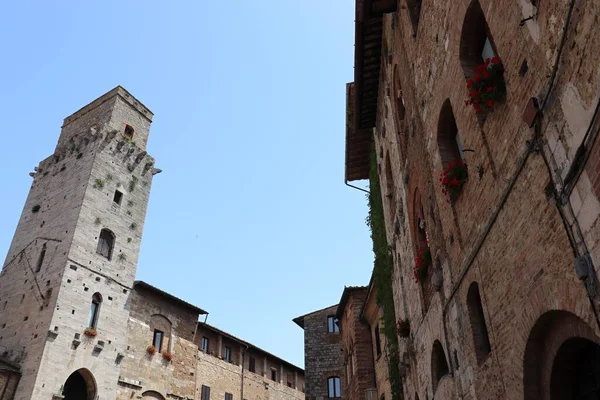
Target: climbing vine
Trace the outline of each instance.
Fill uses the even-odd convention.
[[[399,369],[399,349],[396,331],[396,320],[392,285],[393,263],[390,249],[387,239],[384,217],[383,205],[377,168],[377,160],[376,151],[373,146],[370,157],[370,192],[368,196],[369,212],[366,221],[371,230],[371,236],[373,243],[374,261],[373,280],[377,293],[377,303],[382,310],[383,332],[386,339],[386,348],[389,378],[392,391],[392,400],[404,400],[403,392]]]

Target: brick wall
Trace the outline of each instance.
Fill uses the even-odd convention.
[[[391,50],[391,58],[382,57],[375,141],[383,194],[391,184],[396,202],[384,202],[389,242],[395,250],[393,285],[397,318],[409,318],[412,326],[411,338],[399,344],[411,363],[404,384],[406,396],[423,398],[522,398],[525,349],[535,323],[552,310],[564,310],[594,331],[593,341],[598,342],[599,329],[584,286],[575,276],[573,251],[564,225],[569,226],[580,252],[588,250],[595,267],[600,261],[598,226],[600,206],[595,189],[595,149],[570,195],[571,206],[557,205],[548,189],[551,175],[559,191],[590,122],[599,96],[597,66],[600,60],[600,44],[591,27],[599,14],[599,4],[589,0],[576,2],[556,81],[540,124],[541,146],[550,169],[539,152],[528,153],[528,144],[535,132],[520,119],[530,97],[544,98],[567,13],[566,1],[540,1],[537,17],[518,25],[534,12],[530,2],[505,2],[479,0],[495,46],[504,66],[507,95],[484,119],[478,117],[473,108],[463,105],[468,93],[460,57],[461,35],[471,0],[454,2],[423,2],[415,32],[407,11],[398,2],[398,12],[384,16],[383,46]],[[437,179],[443,168],[443,146],[439,143],[440,121],[448,121],[443,107],[449,103],[464,150],[470,177],[455,202],[448,204]],[[490,337],[491,351],[482,361],[476,356],[474,334],[467,305],[467,290],[474,281],[479,285],[484,321]],[[415,283],[412,272],[418,241],[416,215],[423,218],[434,261],[425,285]],[[440,341],[450,374],[434,383],[432,353],[434,341]],[[397,97],[388,95],[393,87],[400,87],[405,108],[402,120],[397,116]],[[438,292],[431,283],[436,267],[443,278]],[[391,165],[386,175],[386,154]],[[598,307],[597,292],[593,303]]]
[[[347,288],[348,298],[340,318],[340,327],[343,352],[345,359],[345,363],[351,366],[345,370],[350,371],[350,374],[344,382],[342,392],[345,398],[352,400],[366,400],[366,390],[371,389],[377,389],[375,378],[375,374],[373,352],[370,329],[361,319],[361,312],[365,302],[368,288],[352,289]]]

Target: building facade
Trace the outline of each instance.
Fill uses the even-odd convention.
[[[397,318],[410,321],[410,337],[399,341],[402,359],[407,361],[399,399],[551,399],[592,398],[600,396],[600,332],[598,279],[596,269],[600,262],[600,142],[598,135],[600,40],[593,27],[600,14],[600,5],[595,1],[524,1],[462,0],[452,2],[400,0],[356,1],[355,81],[347,89],[346,182],[368,179],[373,171],[379,182],[388,244],[392,250],[394,307]]]
[[[336,316],[337,304],[296,318],[292,320],[304,330],[305,378],[306,383],[305,390],[307,400],[323,400],[333,398],[347,398],[342,389],[346,382],[340,332]]]
[[[65,119],[54,154],[41,162],[31,174],[33,182],[0,276],[0,400],[54,399],[77,400],[132,399],[182,399],[267,400],[302,399],[303,370],[254,346],[199,322],[199,317],[208,313],[144,282],[134,281],[152,178],[159,172],[146,148],[153,114],[120,85]],[[203,352],[200,334],[211,331],[222,346],[214,357]],[[278,373],[254,372],[248,363],[252,355]],[[221,350],[232,353],[223,361]],[[218,380],[228,370],[229,378]]]

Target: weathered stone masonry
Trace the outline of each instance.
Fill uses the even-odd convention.
[[[491,398],[528,399],[548,398],[550,393],[561,398],[563,388],[583,390],[582,373],[565,370],[570,361],[598,377],[599,340],[597,267],[600,261],[598,177],[597,110],[599,91],[600,41],[593,28],[600,14],[600,6],[594,1],[503,2],[488,0],[463,0],[455,2],[378,1],[357,3],[354,99],[349,103],[350,129],[347,138],[347,180],[367,179],[369,146],[374,143],[384,202],[389,245],[394,249],[394,285],[396,317],[411,320],[411,337],[399,342],[409,364],[403,380],[404,398],[467,399]],[[467,78],[475,76],[468,66],[483,52],[486,36],[490,43],[488,48],[502,63],[507,93],[484,118],[463,102],[468,97]],[[469,170],[468,180],[454,201],[448,203],[438,179],[447,162],[455,135],[459,139]],[[434,259],[422,283],[416,283],[413,274],[417,247],[426,236]]]

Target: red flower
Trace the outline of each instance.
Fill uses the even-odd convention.
[[[489,93],[493,91],[494,89],[495,88],[491,86],[487,88],[487,93]]]
[[[483,70],[482,73],[485,79],[486,77],[486,80],[489,76],[489,72],[487,70]]]
[[[474,107],[476,111],[477,112],[481,112],[481,107],[480,107],[477,105],[474,106]]]
[[[485,65],[488,66],[491,60],[490,58],[486,58],[485,61]]]
[[[482,77],[478,74],[476,74],[474,78],[475,83],[476,82],[479,82],[481,78]]]
[[[464,101],[465,105],[465,106],[469,106],[470,104],[471,103],[467,100]]]
[[[477,92],[475,91],[471,91],[469,94],[470,97],[475,97],[477,96]]]
[[[491,61],[494,64],[498,64],[500,61],[498,57],[493,57]]]
[[[470,88],[473,84],[473,82],[474,84],[473,79],[469,79],[467,82],[467,88]]]
[[[492,100],[488,100],[487,105],[489,108],[492,108],[493,104],[493,101]]]

